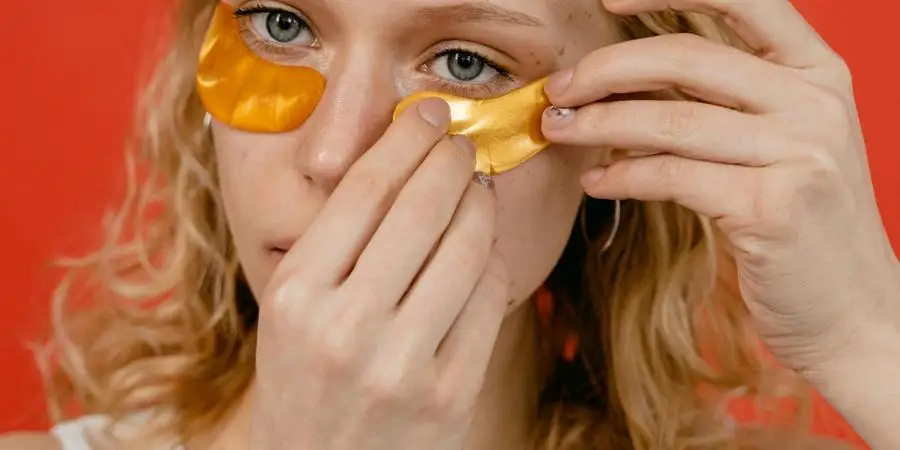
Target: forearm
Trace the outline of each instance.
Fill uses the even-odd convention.
[[[815,387],[821,392],[867,442],[875,450],[892,450],[900,448],[900,320],[885,316],[882,322],[868,324],[860,334],[858,343],[839,357],[806,374]],[[890,304],[900,306],[900,289],[891,288],[884,299]]]

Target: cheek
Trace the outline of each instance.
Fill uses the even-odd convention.
[[[251,223],[253,217],[261,205],[256,205],[250,200],[255,197],[264,199],[267,186],[263,183],[270,174],[266,167],[270,166],[262,155],[253,151],[255,144],[242,137],[241,133],[226,129],[215,133],[215,146],[219,183],[225,214],[237,245],[240,248],[248,233],[246,229]]]
[[[506,261],[512,284],[511,290],[517,305],[528,298],[545,280],[557,262],[570,236],[574,219],[580,206],[583,192],[578,179],[586,164],[584,149],[550,148],[512,171],[495,178],[499,211],[497,229],[497,250]]]
[[[239,261],[253,292],[258,295],[262,292],[277,262],[277,255],[270,252],[267,245],[272,241],[299,235],[314,214],[318,203],[305,184],[301,175],[295,168],[296,141],[288,136],[251,134],[222,127],[214,132],[219,186],[225,214]]]
[[[264,249],[264,241],[287,235],[299,236],[314,218],[326,198],[310,189],[293,163],[296,143],[276,136],[259,136],[224,128],[215,131],[216,153],[221,194],[226,216],[242,268],[254,293],[261,293],[277,263]],[[520,303],[529,297],[546,278],[555,265],[569,237],[583,194],[579,181],[580,174],[591,164],[594,153],[581,148],[559,148],[551,147],[512,171],[496,177],[495,182],[498,200],[497,249],[507,262],[512,284],[511,289],[515,300]]]

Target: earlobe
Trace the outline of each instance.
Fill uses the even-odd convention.
[[[262,59],[249,49],[240,34],[240,26],[231,6],[223,1],[217,5],[204,43],[200,53],[196,82],[197,92],[207,111],[219,121],[234,128],[251,132],[279,133],[296,129],[305,122],[312,113],[323,95],[325,87],[325,77],[314,69],[307,67],[283,66]]]

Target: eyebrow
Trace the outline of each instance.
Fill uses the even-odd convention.
[[[416,14],[423,20],[431,21],[452,20],[458,22],[474,22],[497,23],[535,27],[544,26],[542,21],[530,15],[487,3],[463,3],[454,5],[427,7],[419,9]]]

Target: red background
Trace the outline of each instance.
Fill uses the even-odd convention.
[[[15,1],[4,4],[0,20],[3,37],[0,42],[0,85],[4,86],[0,114],[0,269],[4,286],[0,311],[0,431],[46,426],[42,392],[27,344],[40,338],[45,329],[49,294],[59,274],[48,265],[51,257],[81,249],[97,239],[97,227],[103,211],[119,196],[122,185],[122,145],[130,119],[130,112],[142,75],[150,62],[148,56],[160,28],[159,14],[167,0],[125,1],[121,0],[49,1]],[[900,11],[897,3],[887,0],[863,2],[851,0],[794,0],[812,23],[849,62],[854,72],[860,110],[870,150],[873,176],[881,208],[896,249],[900,243],[900,158],[895,140],[900,93],[892,82],[900,78],[894,65],[898,56],[895,19]]]

